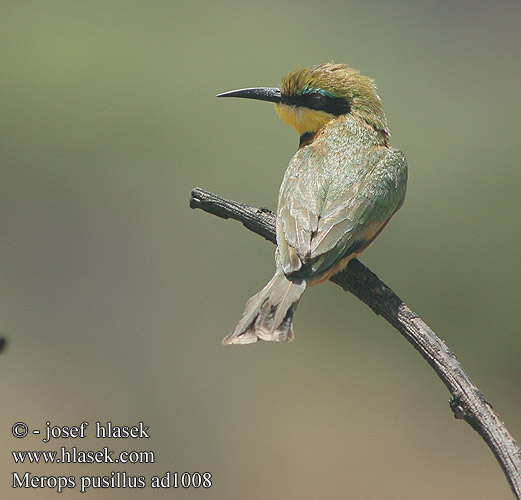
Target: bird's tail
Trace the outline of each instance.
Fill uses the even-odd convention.
[[[292,280],[287,278],[279,268],[268,284],[258,293],[249,299],[245,306],[245,310],[238,325],[233,332],[223,339],[223,344],[248,344],[261,340],[279,342],[292,340],[294,336],[292,322],[295,309],[306,288],[306,281],[299,279]]]

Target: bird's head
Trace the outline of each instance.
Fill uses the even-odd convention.
[[[298,68],[283,78],[280,88],[260,87],[236,90],[219,94],[218,97],[238,97],[256,99],[274,102],[276,111],[281,119],[296,130],[301,137],[314,134],[331,121],[342,115],[351,114],[362,120],[384,135],[388,136],[386,119],[373,80],[361,75],[358,71],[343,64],[328,63],[303,69]]]

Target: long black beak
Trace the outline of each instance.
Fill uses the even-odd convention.
[[[230,91],[218,94],[217,97],[231,97],[246,98],[266,101],[278,103],[282,102],[281,90],[279,88],[267,87],[257,87],[253,88],[249,88]]]

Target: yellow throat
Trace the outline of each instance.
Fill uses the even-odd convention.
[[[302,135],[308,132],[313,133],[321,128],[330,121],[336,117],[333,115],[324,111],[314,110],[309,108],[278,103],[277,103],[275,105],[275,109],[278,115],[286,125],[290,126],[296,130],[299,135]]]

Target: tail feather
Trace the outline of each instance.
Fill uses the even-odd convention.
[[[279,342],[292,340],[294,336],[292,322],[295,309],[306,288],[306,283],[303,279],[289,280],[281,270],[277,270],[270,282],[259,292],[247,301],[244,312],[239,323],[233,332],[223,339],[223,344],[248,344],[261,340]]]

